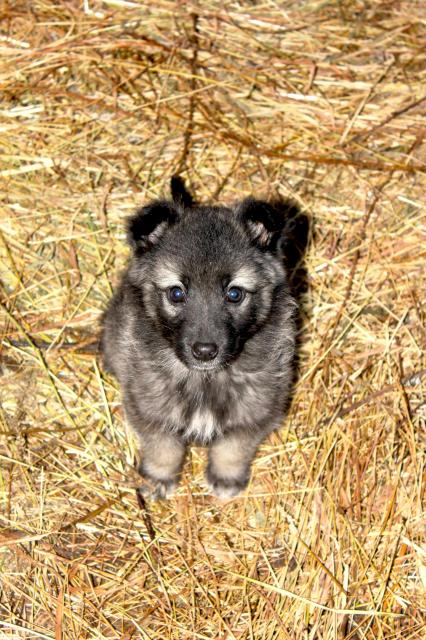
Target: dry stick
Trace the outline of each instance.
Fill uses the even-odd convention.
[[[190,61],[191,74],[189,82],[190,86],[189,106],[187,124],[183,136],[183,147],[176,171],[178,175],[184,170],[187,165],[187,158],[194,129],[195,97],[195,92],[197,88],[197,78],[196,78],[198,62],[198,51],[199,47],[198,34],[198,14],[192,13],[192,19],[193,23],[192,27],[193,31],[191,39],[193,45],[191,63]]]
[[[426,100],[426,96],[424,96],[419,99],[407,105],[407,106],[393,112],[380,123],[374,126],[365,133],[360,133],[354,136],[350,141],[356,141],[367,138],[373,133],[387,124],[401,115],[407,112],[413,108],[419,105]]]
[[[374,161],[360,161],[355,159],[339,158],[327,156],[309,154],[303,155],[282,153],[278,150],[274,149],[270,150],[260,148],[255,150],[258,155],[265,155],[268,157],[278,158],[284,161],[301,162],[311,162],[317,164],[322,164],[336,166],[351,166],[366,170],[375,171],[379,171],[382,173],[400,171],[408,173],[426,173],[426,165],[418,164],[407,165],[402,163],[385,164]],[[226,138],[233,137],[238,140],[240,140],[236,135],[229,131],[226,131]],[[225,135],[221,137],[225,140]]]
[[[41,341],[35,340],[31,337],[32,342],[31,346],[28,341],[5,338],[4,346],[13,347],[19,349],[24,348],[29,346],[33,347],[34,346],[39,350],[60,351],[64,350],[66,351],[71,350],[78,354],[95,355],[99,354],[99,339],[85,343],[77,343],[73,342],[71,343],[53,344],[43,340]]]
[[[147,507],[145,499],[139,487],[136,489],[136,493],[137,501],[142,513],[141,514],[147,531],[150,538],[153,543],[156,539],[156,535],[151,516]]]
[[[375,399],[396,389],[397,383],[394,384],[389,384],[381,389],[370,394],[365,398],[352,404],[345,408],[341,408],[334,417],[339,418],[343,417]],[[403,386],[413,386],[416,384],[420,383],[421,379],[426,375],[426,369],[422,369],[421,371],[415,372],[404,377],[401,381]]]

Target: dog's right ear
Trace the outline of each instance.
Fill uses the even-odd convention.
[[[157,244],[167,228],[175,222],[177,218],[177,212],[171,203],[167,201],[156,201],[138,210],[135,215],[129,218],[127,224],[127,241],[134,251],[140,251],[144,252],[149,250]]]

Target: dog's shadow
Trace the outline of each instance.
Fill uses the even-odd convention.
[[[311,221],[307,214],[301,211],[300,207],[295,202],[281,198],[272,202],[275,209],[280,211],[286,222],[283,230],[281,247],[287,273],[289,289],[291,294],[297,303],[297,310],[295,316],[297,334],[295,359],[294,363],[295,369],[294,382],[289,400],[289,407],[294,393],[295,385],[299,377],[300,361],[300,348],[304,338],[304,326],[307,315],[306,304],[306,298],[308,291],[308,273],[305,261],[305,257],[311,237]]]
[[[285,200],[281,200],[272,202],[274,207],[282,212],[283,217],[287,219],[282,236],[282,250],[287,271],[290,290],[293,296],[299,304],[303,304],[303,296],[307,293],[308,287],[308,276],[305,261],[305,256],[309,241],[311,224],[309,217],[301,211],[298,205],[293,202]]]

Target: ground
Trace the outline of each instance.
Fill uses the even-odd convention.
[[[425,247],[426,97],[425,6],[419,1],[195,2],[76,1],[19,0],[2,5],[0,31],[1,219],[0,638],[163,640],[180,639],[263,640],[412,639],[424,637],[425,548],[422,527],[422,481],[425,435]],[[291,197],[312,221],[306,261],[309,287],[302,304],[300,374],[288,418],[258,452],[249,489],[239,498],[222,503],[209,494],[203,478],[205,451],[193,448],[179,489],[169,501],[145,504],[136,498],[135,443],[125,426],[117,383],[104,372],[96,348],[100,317],[126,259],[124,220],[137,206],[167,192],[169,178],[181,173],[202,201],[230,203],[245,195]]]

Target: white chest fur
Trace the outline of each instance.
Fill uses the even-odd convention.
[[[218,426],[215,420],[215,418],[211,411],[207,409],[199,409],[194,412],[188,425],[185,430],[185,433],[188,438],[195,438],[202,441],[207,442],[211,440],[218,430]]]

